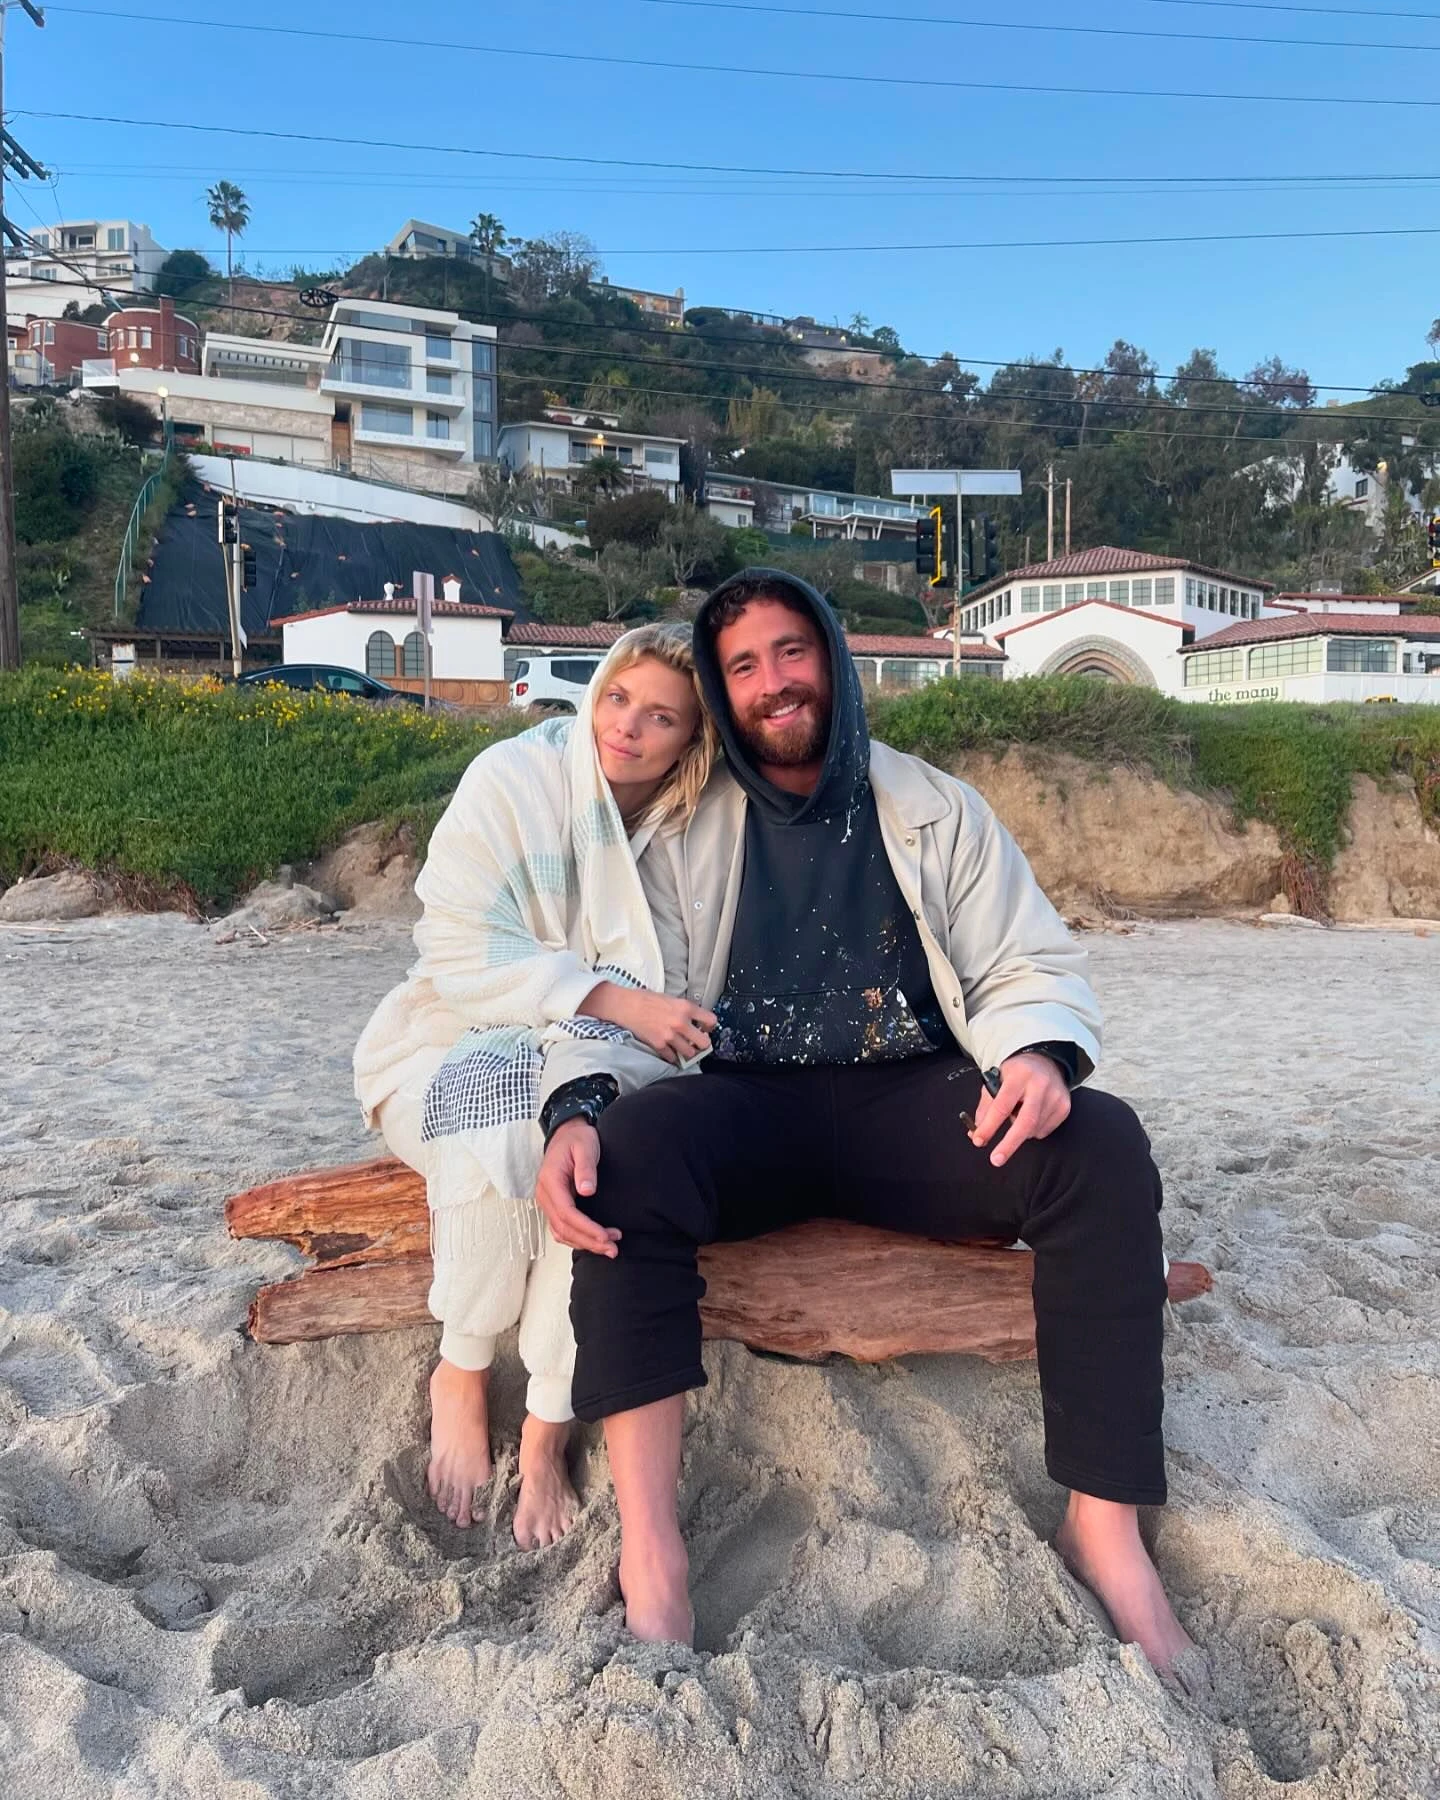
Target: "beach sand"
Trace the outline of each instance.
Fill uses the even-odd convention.
[[[557,1549],[522,1555],[509,1537],[521,1386],[508,1353],[496,1382],[500,1466],[490,1518],[464,1535],[437,1518],[423,1491],[424,1388],[433,1330],[266,1349],[240,1335],[253,1287],[296,1266],[288,1250],[226,1239],[220,1209],[226,1193],[277,1174],[369,1153],[350,1090],[350,1049],[371,1008],[410,958],[401,926],[343,926],[226,945],[175,916],[0,929],[0,1791],[10,1800],[151,1796],[646,1800],[662,1796],[1086,1797],[1336,1800],[1440,1795],[1440,937],[1172,924],[1089,938],[1111,1046],[1101,1081],[1141,1110],[1167,1181],[1167,1249],[1213,1268],[1215,1294],[1184,1309],[1168,1341],[1171,1507],[1152,1518],[1156,1555],[1183,1620],[1215,1657],[1216,1695],[1205,1711],[1177,1701],[1099,1622],[1048,1546],[1062,1500],[1044,1476],[1034,1364],[993,1368],[957,1357],[814,1369],[712,1346],[709,1387],[689,1410],[684,1504],[701,1649],[641,1646],[624,1638],[613,1582],[618,1536],[601,1445],[587,1433],[577,1454],[584,1513]]]

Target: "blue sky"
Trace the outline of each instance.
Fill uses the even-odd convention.
[[[10,11],[5,95],[17,136],[58,178],[9,187],[9,211],[25,227],[77,215],[142,219],[169,248],[193,244],[223,263],[223,240],[205,222],[204,188],[222,176],[238,181],[252,200],[245,261],[276,273],[378,246],[411,214],[458,227],[488,209],[519,235],[578,229],[596,242],[612,280],[685,293],[689,301],[893,324],[910,349],[987,360],[1055,350],[1091,364],[1121,335],[1172,369],[1196,344],[1212,347],[1232,374],[1277,351],[1321,383],[1367,384],[1427,355],[1423,335],[1440,307],[1440,237],[977,251],[817,250],[822,246],[1432,226],[1434,186],[1402,178],[1440,172],[1436,108],[1120,97],[1118,88],[1419,100],[1440,95],[1440,21],[1232,8],[1170,0],[1102,0],[1084,7],[1031,0],[812,0],[819,8],[969,19],[967,26],[869,21],[755,10],[621,0],[498,0],[486,7],[434,0],[423,9],[317,0],[303,8],[252,0],[240,21],[339,34],[312,38],[204,29],[229,13],[214,0],[196,0],[186,20],[173,0],[97,0],[90,12],[53,5],[43,32]],[[947,178],[946,182],[677,173],[209,135],[26,116],[30,108],[523,152]],[[501,48],[901,79],[904,86],[636,68],[495,53]],[[981,28],[981,22],[1290,39],[1270,45]],[[922,86],[922,79],[1100,88],[1098,95],[971,91]],[[1285,187],[1279,179],[1359,177],[1374,185]],[[414,46],[409,35],[493,47],[481,52]],[[177,18],[175,25],[97,15],[124,10]],[[1435,48],[1380,51],[1353,47],[1361,40]],[[1349,48],[1299,47],[1296,38],[1342,39]],[[354,41],[366,33],[405,39],[389,46]]]

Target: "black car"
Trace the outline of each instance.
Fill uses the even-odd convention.
[[[309,664],[280,664],[272,667],[254,670],[238,677],[235,686],[281,685],[301,691],[326,691],[378,702],[398,701],[423,706],[423,695],[392,688],[378,680],[355,670],[331,665]]]

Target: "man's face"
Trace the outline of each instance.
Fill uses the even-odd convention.
[[[716,636],[716,651],[737,733],[758,764],[791,768],[816,762],[823,758],[829,735],[831,710],[830,657],[818,626],[811,618],[777,601],[754,600],[735,622],[722,628]]]

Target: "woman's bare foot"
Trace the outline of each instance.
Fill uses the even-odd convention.
[[[1181,1683],[1189,1692],[1190,1682],[1180,1680],[1184,1669],[1202,1655],[1177,1619],[1141,1538],[1136,1508],[1072,1492],[1067,1514],[1055,1538],[1055,1548],[1073,1575],[1102,1603],[1121,1641],[1137,1643],[1163,1680]]]
[[[433,1371],[429,1385],[432,1409],[431,1454],[426,1485],[440,1512],[463,1529],[475,1522],[477,1491],[489,1484],[494,1470],[489,1446],[487,1394],[490,1370],[473,1371],[461,1369],[441,1358]]]
[[[566,1455],[571,1430],[570,1423],[554,1424],[527,1413],[522,1427],[519,1455],[520,1488],[513,1527],[514,1539],[522,1550],[546,1547],[558,1541],[572,1526],[579,1510],[579,1501],[568,1475]]]
[[[694,1635],[694,1616],[688,1596],[688,1560],[682,1539],[677,1531],[672,1539],[635,1542],[632,1533],[624,1538],[620,1563],[619,1582],[626,1609],[626,1628],[633,1636],[644,1641],[671,1642],[692,1646]]]

